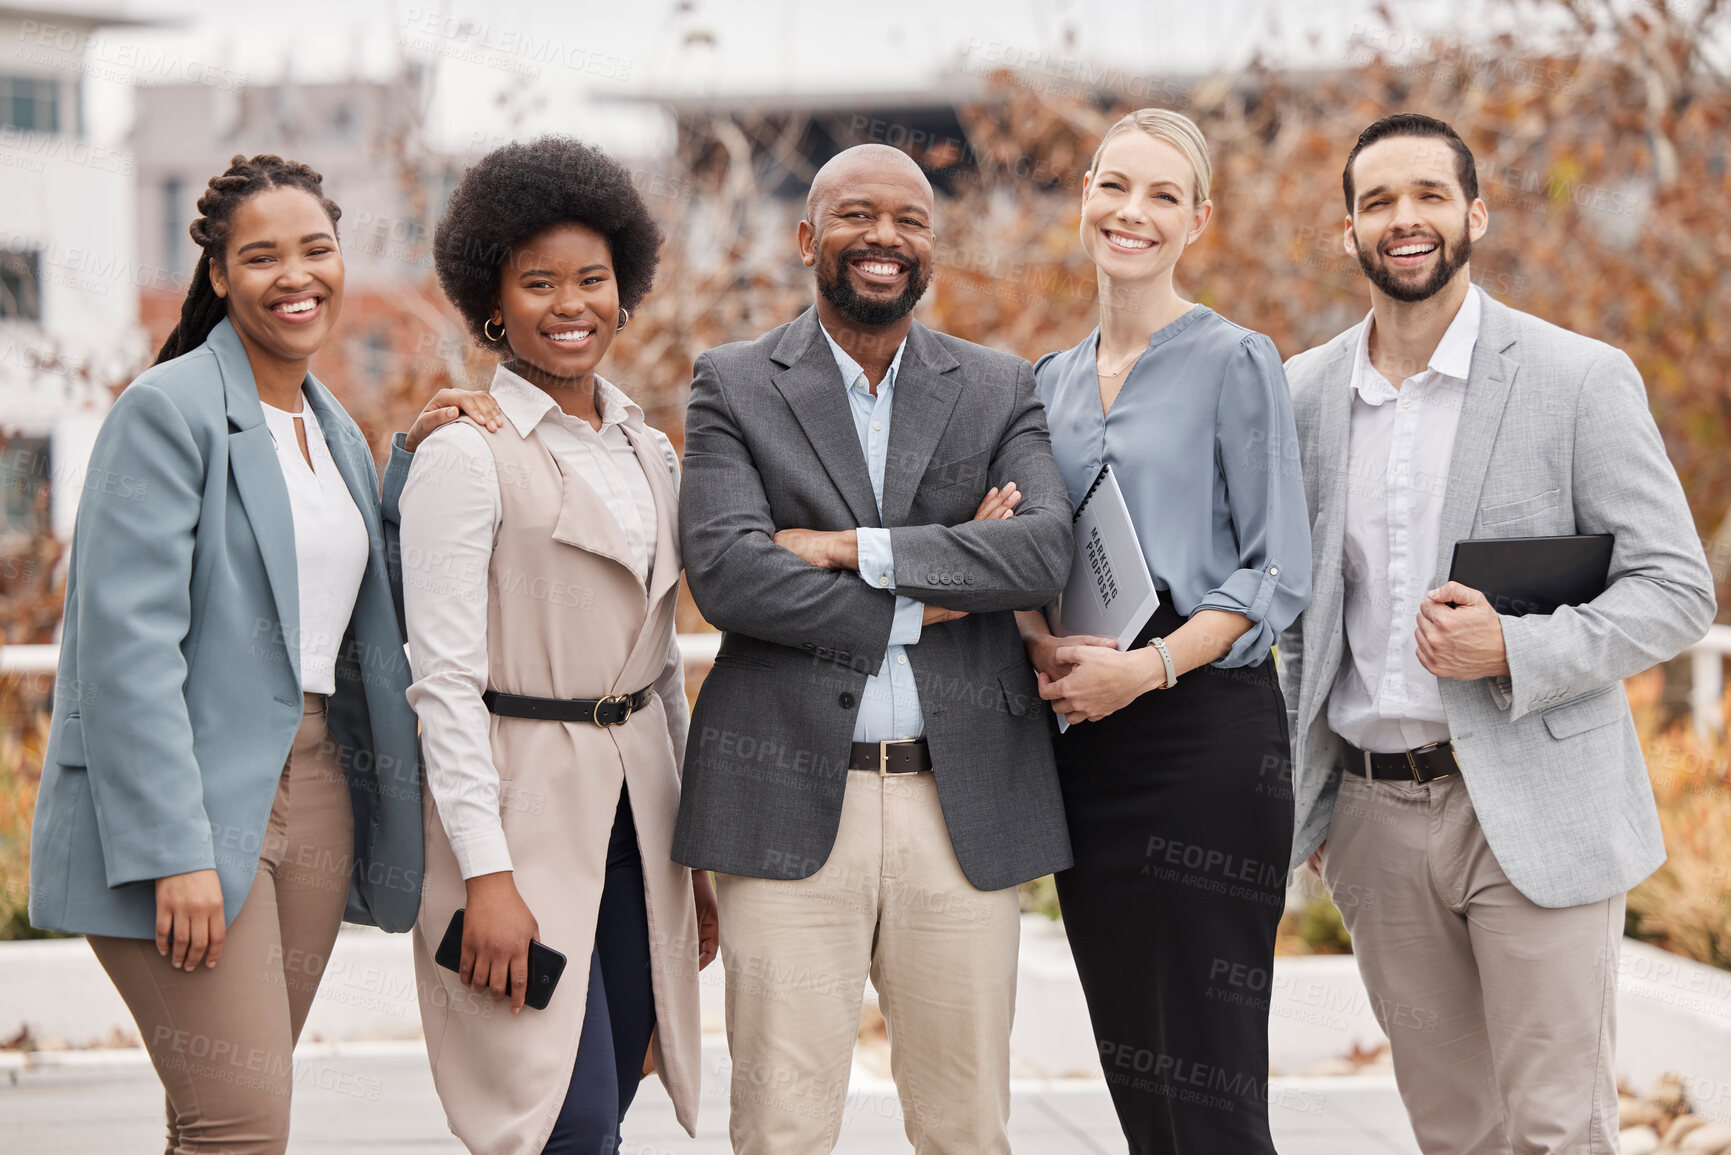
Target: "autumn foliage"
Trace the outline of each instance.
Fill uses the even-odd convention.
[[[1672,10],[1661,0],[1614,4],[1555,0],[1514,8],[1544,18],[1546,36],[1460,45],[1368,31],[1347,67],[1303,76],[1255,64],[1233,75],[1158,82],[1163,103],[1189,113],[1209,137],[1215,166],[1213,223],[1178,269],[1181,289],[1236,322],[1268,333],[1286,356],[1325,341],[1363,317],[1369,302],[1356,262],[1342,250],[1341,164],[1360,129],[1389,111],[1417,110],[1452,123],[1474,150],[1492,227],[1473,255],[1474,278],[1498,300],[1624,349],[1636,362],[1722,588],[1731,569],[1731,221],[1731,88],[1700,51],[1721,21],[1717,0]],[[1075,236],[1082,174],[1102,130],[1149,97],[1147,83],[1124,95],[1045,76],[1003,71],[956,109],[966,140],[929,143],[915,158],[960,174],[939,206],[937,279],[919,314],[928,325],[1031,358],[1079,341],[1095,323],[1095,278]],[[792,232],[803,205],[771,195],[786,179],[811,176],[788,128],[733,111],[716,112],[711,136],[747,146],[697,154],[682,144],[671,179],[649,198],[669,237],[656,288],[616,344],[602,370],[639,400],[651,420],[679,443],[692,361],[707,347],[753,337],[794,317],[811,300],[811,274],[798,263]],[[366,429],[378,456],[441,384],[482,385],[494,363],[471,345],[428,272],[370,297],[352,288],[342,325],[367,312],[392,335],[384,382],[365,387],[339,341],[314,366]],[[1725,963],[1723,930],[1704,938],[1646,911],[1718,910],[1722,928],[1729,889],[1704,856],[1706,891],[1686,862],[1726,834],[1726,750],[1700,746],[1700,775],[1657,781],[1675,866],[1650,886],[1641,926],[1672,947]],[[0,559],[0,637],[12,642],[51,641],[60,598],[53,542],[1,537],[13,553]],[[40,760],[40,688],[14,685],[1,695],[0,784],[33,780]],[[20,815],[0,813],[0,887],[17,887]],[[1650,750],[1671,759],[1680,734],[1657,717],[1644,723]],[[688,600],[680,609],[681,630],[706,629]],[[1713,781],[1707,802],[1677,783]],[[173,301],[146,305],[147,317],[172,317]],[[703,138],[703,125],[683,124],[682,141]]]

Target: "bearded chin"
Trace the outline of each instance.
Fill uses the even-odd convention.
[[[1382,293],[1395,300],[1410,303],[1426,300],[1440,292],[1470,259],[1472,248],[1470,237],[1464,229],[1456,242],[1444,238],[1439,240],[1443,251],[1443,258],[1425,281],[1415,284],[1400,281],[1383,260],[1374,260],[1363,245],[1357,247],[1358,260],[1365,275]]]
[[[896,297],[887,301],[873,300],[860,295],[842,269],[842,261],[838,258],[830,262],[819,264],[817,279],[819,292],[837,311],[854,323],[869,328],[878,328],[899,321],[911,313],[930,285],[930,268],[917,265],[912,268],[906,288]]]

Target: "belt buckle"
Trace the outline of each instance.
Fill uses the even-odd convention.
[[[902,740],[883,740],[879,742],[879,761],[878,772],[881,778],[889,776],[888,765],[889,746],[913,745],[915,740],[909,739]]]
[[[1447,741],[1438,741],[1419,747],[1410,749],[1404,752],[1410,772],[1416,784],[1427,784],[1440,778],[1451,776],[1456,771],[1451,771],[1441,774],[1435,774],[1428,777],[1420,777],[1418,762],[1416,756],[1430,753],[1436,751],[1449,744]],[[1456,764],[1458,770],[1458,760]]]
[[[627,694],[610,694],[598,700],[594,713],[594,723],[604,727],[610,727],[624,724],[632,715],[634,711],[632,696]],[[623,714],[614,721],[602,720],[602,708],[610,704],[623,704]]]

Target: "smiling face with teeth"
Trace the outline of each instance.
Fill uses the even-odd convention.
[[[592,408],[593,375],[617,333],[620,311],[618,287],[608,243],[598,231],[575,221],[556,225],[512,247],[500,268],[499,295],[492,316],[493,323],[503,325],[512,371],[553,394],[565,410],[585,417]],[[566,399],[579,405],[576,411],[566,405]]]
[[[1138,129],[1111,136],[1085,181],[1080,226],[1081,244],[1106,282],[1138,283],[1150,280],[1170,282],[1174,267],[1185,248],[1200,236],[1211,217],[1212,203],[1195,197],[1198,176],[1182,152],[1172,144]]]
[[[819,292],[818,313],[826,328],[839,337],[839,330],[871,330],[897,342],[910,324],[911,312],[930,284],[933,259],[933,196],[929,183],[910,157],[886,146],[866,145],[850,149],[828,162],[814,180],[805,220],[799,223],[798,238],[803,262],[816,272]]]
[[[344,264],[335,237],[335,226],[316,197],[298,187],[281,187],[263,190],[235,207],[229,223],[224,259],[209,266],[212,287],[225,302],[227,315],[246,349],[260,390],[270,390],[278,379],[290,390],[298,390],[310,358],[325,343],[340,312],[344,286]]]
[[[1464,293],[1470,272],[1467,268],[1474,242],[1484,235],[1489,221],[1483,200],[1467,198],[1461,184],[1456,153],[1435,137],[1392,136],[1365,147],[1352,162],[1353,211],[1346,221],[1345,250],[1356,257],[1376,292],[1403,304],[1424,301],[1445,293],[1450,300]]]

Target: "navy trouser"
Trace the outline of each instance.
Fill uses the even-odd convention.
[[[640,1082],[643,1061],[655,1023],[644,880],[628,792],[623,785],[608,850],[605,883],[599,909],[595,944],[590,961],[586,1011],[569,1090],[542,1155],[616,1155],[620,1140],[619,1128]]]

